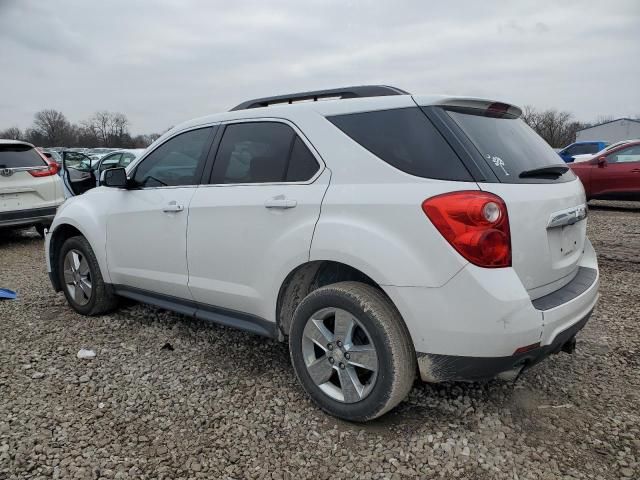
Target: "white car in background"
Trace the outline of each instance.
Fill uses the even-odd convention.
[[[601,156],[605,156],[611,150],[620,146],[632,142],[636,142],[640,140],[636,139],[634,140],[624,140],[614,143],[595,153],[589,154],[582,154],[574,155],[573,158],[574,159],[572,163],[576,163],[585,162],[597,158]]]
[[[361,86],[250,100],[229,111],[188,121],[167,132],[130,166],[103,171],[101,186],[65,202],[46,237],[46,262],[54,290],[63,291],[70,306],[83,315],[99,315],[117,307],[119,297],[127,297],[197,318],[288,341],[293,367],[302,387],[322,409],[345,420],[362,421],[383,415],[406,397],[417,374],[427,382],[513,378],[551,354],[574,349],[576,334],[585,326],[598,298],[599,273],[595,252],[586,235],[586,210],[584,187],[553,149],[520,119],[521,110],[513,105],[475,98],[413,95],[389,86]]]
[[[53,161],[48,159],[32,145],[25,142],[13,140],[0,140],[0,228],[26,228],[34,226],[40,235],[44,236],[44,229],[50,225],[54,218],[57,209],[65,200],[61,178],[57,174],[60,167]]]

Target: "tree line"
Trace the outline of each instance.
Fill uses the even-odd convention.
[[[33,123],[29,128],[22,130],[17,127],[12,127],[0,132],[0,138],[26,141],[37,146],[52,147],[84,147],[93,148],[98,147],[121,148],[145,148],[161,135],[157,133],[132,136],[129,131],[129,121],[125,115],[118,112],[98,111],[88,119],[77,124],[71,123],[62,112],[51,109],[36,112]]]
[[[157,133],[132,136],[129,131],[129,121],[125,115],[117,112],[99,111],[87,120],[74,124],[70,123],[61,111],[47,109],[36,113],[31,127],[23,131],[16,127],[12,127],[0,132],[0,138],[23,140],[38,146],[55,147],[55,146],[78,147],[145,148],[161,135]],[[609,116],[600,116],[592,123],[576,121],[570,112],[555,110],[557,109],[537,110],[531,106],[524,106],[522,116],[523,120],[554,148],[563,147],[574,142],[576,137],[576,131],[615,119]],[[640,119],[640,114],[635,117]]]

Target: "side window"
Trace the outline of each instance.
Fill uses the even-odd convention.
[[[286,182],[293,182],[306,181],[311,179],[319,169],[319,165],[315,158],[303,141],[296,135],[291,153],[286,178]]]
[[[136,157],[134,154],[130,153],[123,153],[118,166],[121,167],[125,167],[129,165]]]
[[[113,155],[108,156],[103,159],[100,165],[100,170],[104,170],[116,167],[121,158],[122,154],[118,153]]]
[[[285,124],[273,122],[252,122],[246,123],[233,124],[226,126],[215,160],[210,183],[217,184],[246,183],[262,183],[281,182],[284,178],[291,145],[294,135],[293,130]]]
[[[326,118],[338,128],[356,142],[386,163],[406,173],[420,177],[447,180],[472,181],[471,176],[455,152],[422,111],[417,107],[404,108],[333,116]]]
[[[134,180],[137,185],[143,187],[175,186],[194,185],[199,181],[199,176],[210,145],[212,128],[208,127],[183,133],[172,138],[157,148],[142,161],[135,171]]]
[[[628,147],[611,154],[607,157],[607,161],[613,163],[623,163],[640,162],[640,145],[635,145],[637,146]]]
[[[593,143],[589,143],[587,144],[581,144],[574,147],[573,155],[584,154],[590,154],[595,153],[599,150],[598,148],[598,144]]]

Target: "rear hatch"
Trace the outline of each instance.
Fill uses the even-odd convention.
[[[519,118],[519,109],[503,104],[492,104],[486,109],[445,107],[448,118],[454,122],[450,125],[460,134],[468,138],[477,151],[476,159],[488,166],[494,177],[478,183],[480,189],[499,195],[506,203],[510,224],[513,267],[533,300],[560,288],[574,277],[583,254],[586,237],[586,202],[583,188],[581,183],[547,143]]]
[[[49,177],[34,177],[29,171],[41,171],[48,168],[47,164],[39,153],[31,145],[17,142],[0,143],[0,211],[12,211],[39,208],[44,204],[48,204],[56,197],[55,184]]]

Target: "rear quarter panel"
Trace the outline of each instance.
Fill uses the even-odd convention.
[[[389,165],[349,138],[320,114],[308,118],[300,119],[302,130],[306,132],[332,173],[331,182],[322,204],[321,214],[313,236],[309,260],[330,260],[344,263],[360,270],[381,285],[438,287],[444,284],[468,263],[449,244],[436,229],[421,209],[421,203],[431,196],[455,190],[479,190],[476,182],[459,182],[425,179],[405,173]]]

